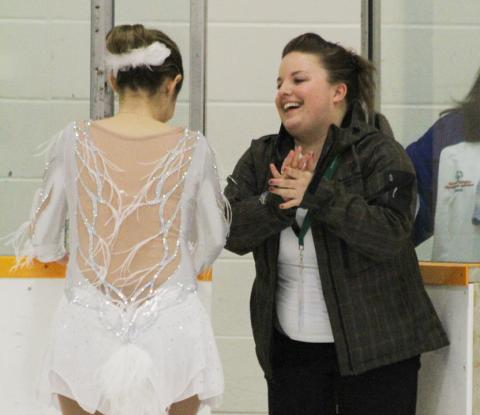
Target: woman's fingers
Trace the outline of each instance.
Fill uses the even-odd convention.
[[[294,150],[290,150],[283,162],[282,164],[281,173],[284,174],[284,171],[286,167],[298,168],[298,165],[302,157],[302,148],[301,146],[297,146]]]
[[[280,173],[273,163],[269,165],[273,177],[269,181],[269,191],[274,194],[279,195],[285,201],[278,206],[282,209],[288,209],[300,205],[306,190],[313,176],[313,153],[309,153],[302,155],[300,146],[293,151],[290,151],[284,161]]]
[[[303,171],[287,167],[286,169],[286,175],[279,177],[275,177],[269,180],[269,184],[272,189],[292,189],[296,191],[300,197],[302,197],[312,178],[312,173],[308,171]],[[285,194],[280,194],[283,196]]]
[[[279,188],[295,188],[299,185],[298,184],[296,180],[294,180],[281,177],[279,178],[274,178],[269,180],[269,185]]]
[[[308,170],[313,172],[315,167],[313,157],[313,152],[309,152],[309,153],[302,155],[298,163],[297,169],[304,171]]]
[[[310,181],[313,175],[312,172],[308,171],[309,170],[303,171],[299,169],[290,168],[286,168],[285,174],[286,172],[287,177],[294,179],[301,180],[301,179],[305,180]]]
[[[294,151],[292,150],[290,150],[283,162],[281,168],[281,174],[284,174],[284,169],[288,166],[290,166],[294,157]]]
[[[276,194],[280,196],[285,200],[288,200],[293,199],[298,197],[298,191],[295,189],[286,189],[282,188],[270,187],[269,190],[271,193]]]
[[[287,167],[302,170],[307,170],[313,172],[315,167],[314,158],[314,152],[310,151],[304,155],[302,146],[297,146],[294,150],[290,150],[283,162],[280,172],[284,176]]]
[[[269,180],[269,191],[282,197],[284,201],[280,206],[283,209],[287,209],[295,206],[299,206],[309,185],[313,175],[310,171],[303,171],[287,167],[286,170],[286,174],[288,178],[280,177],[282,178],[274,178]]]
[[[273,177],[276,178],[281,178],[282,176],[282,174],[281,174],[273,163],[270,164],[270,169]]]
[[[289,167],[294,168],[299,168],[299,164],[302,157],[302,152],[303,150],[301,146],[297,146],[295,149],[292,162],[291,162]]]
[[[313,152],[302,154],[302,147],[300,145],[288,153],[283,162],[280,173],[273,163],[270,166],[272,177],[269,181],[269,191],[280,196],[285,201],[278,206],[282,209],[287,209],[300,205],[306,190],[313,176],[314,167]]]
[[[280,209],[289,209],[293,207],[300,206],[301,202],[301,199],[293,199],[288,201],[287,201],[279,205]]]

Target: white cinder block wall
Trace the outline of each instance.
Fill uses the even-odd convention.
[[[33,191],[38,185],[42,170],[41,160],[31,158],[35,147],[72,119],[89,117],[89,88],[90,4],[87,0],[24,0],[16,2],[0,0],[0,234],[6,234],[28,216]],[[227,175],[252,139],[278,130],[279,124],[273,105],[277,72],[282,47],[291,37],[306,31],[315,31],[329,39],[360,50],[360,0],[210,0],[208,5],[207,136],[215,149],[222,174]],[[466,93],[480,64],[480,1],[467,0],[454,4],[450,1],[383,0],[382,5],[382,110],[390,119],[398,140],[406,144],[420,136],[437,117],[438,112]],[[33,385],[48,322],[61,290],[61,281],[23,280],[0,279],[0,413],[23,415],[39,413],[33,398]],[[227,389],[221,413],[266,413],[266,387],[255,358],[248,313],[248,299],[254,271],[251,257],[239,257],[225,251],[214,267],[213,321],[226,372]],[[189,67],[189,2],[185,0],[116,0],[116,23],[139,22],[162,29],[177,41],[183,53],[187,78]],[[180,97],[175,123],[185,125],[188,121],[188,78]],[[12,254],[2,247],[0,254]]]

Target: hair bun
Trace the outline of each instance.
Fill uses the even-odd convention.
[[[176,85],[176,93],[180,91],[184,74],[182,59],[178,46],[172,39],[160,30],[146,28],[140,24],[123,25],[115,26],[106,36],[106,48],[108,52],[106,56],[107,67],[116,75],[116,83],[121,94],[126,88],[135,91],[139,89],[147,91],[152,94],[156,93],[166,79],[173,79],[180,74],[182,78]]]

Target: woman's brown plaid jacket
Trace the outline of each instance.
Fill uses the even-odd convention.
[[[416,184],[414,170],[403,148],[393,139],[365,123],[359,106],[353,106],[340,128],[332,126],[311,184],[305,195],[301,206],[313,212],[312,230],[322,286],[334,336],[341,374],[352,375],[409,358],[424,352],[440,348],[448,344],[448,339],[423,286],[411,237],[416,199]],[[279,133],[253,140],[250,147],[238,162],[224,192],[233,208],[233,220],[226,248],[240,255],[253,252],[256,269],[256,276],[251,295],[251,318],[258,359],[267,377],[271,372],[271,348],[275,314],[275,295],[280,232],[294,223],[295,209],[283,211],[277,207],[281,200],[277,195],[270,194],[260,202],[259,196],[268,189],[269,163],[273,162],[279,167],[286,154],[294,146],[292,137],[282,127]],[[332,180],[321,179],[322,174],[336,154],[341,155],[341,162]]]

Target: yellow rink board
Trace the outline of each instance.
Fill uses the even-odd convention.
[[[425,284],[434,285],[441,285],[464,286],[468,285],[470,282],[474,282],[480,269],[480,263],[458,263],[436,262],[421,262],[419,263],[423,281]]]
[[[15,256],[0,256],[0,278],[64,278],[66,266],[56,263],[42,263],[35,260],[31,266],[22,268],[17,270],[13,270],[15,263]],[[202,281],[212,281],[212,270],[210,267],[208,270],[197,276],[197,280]]]
[[[423,280],[425,284],[434,285],[443,285],[464,286],[472,281],[472,274],[474,270],[480,272],[480,263],[476,264],[468,263],[451,263],[421,262],[419,264]],[[11,256],[0,256],[0,278],[64,278],[65,274],[65,266],[55,263],[49,263],[47,264],[34,261],[32,266],[22,268],[18,270],[13,270],[15,263],[15,257]],[[200,281],[212,281],[212,269],[210,268],[196,278]]]

